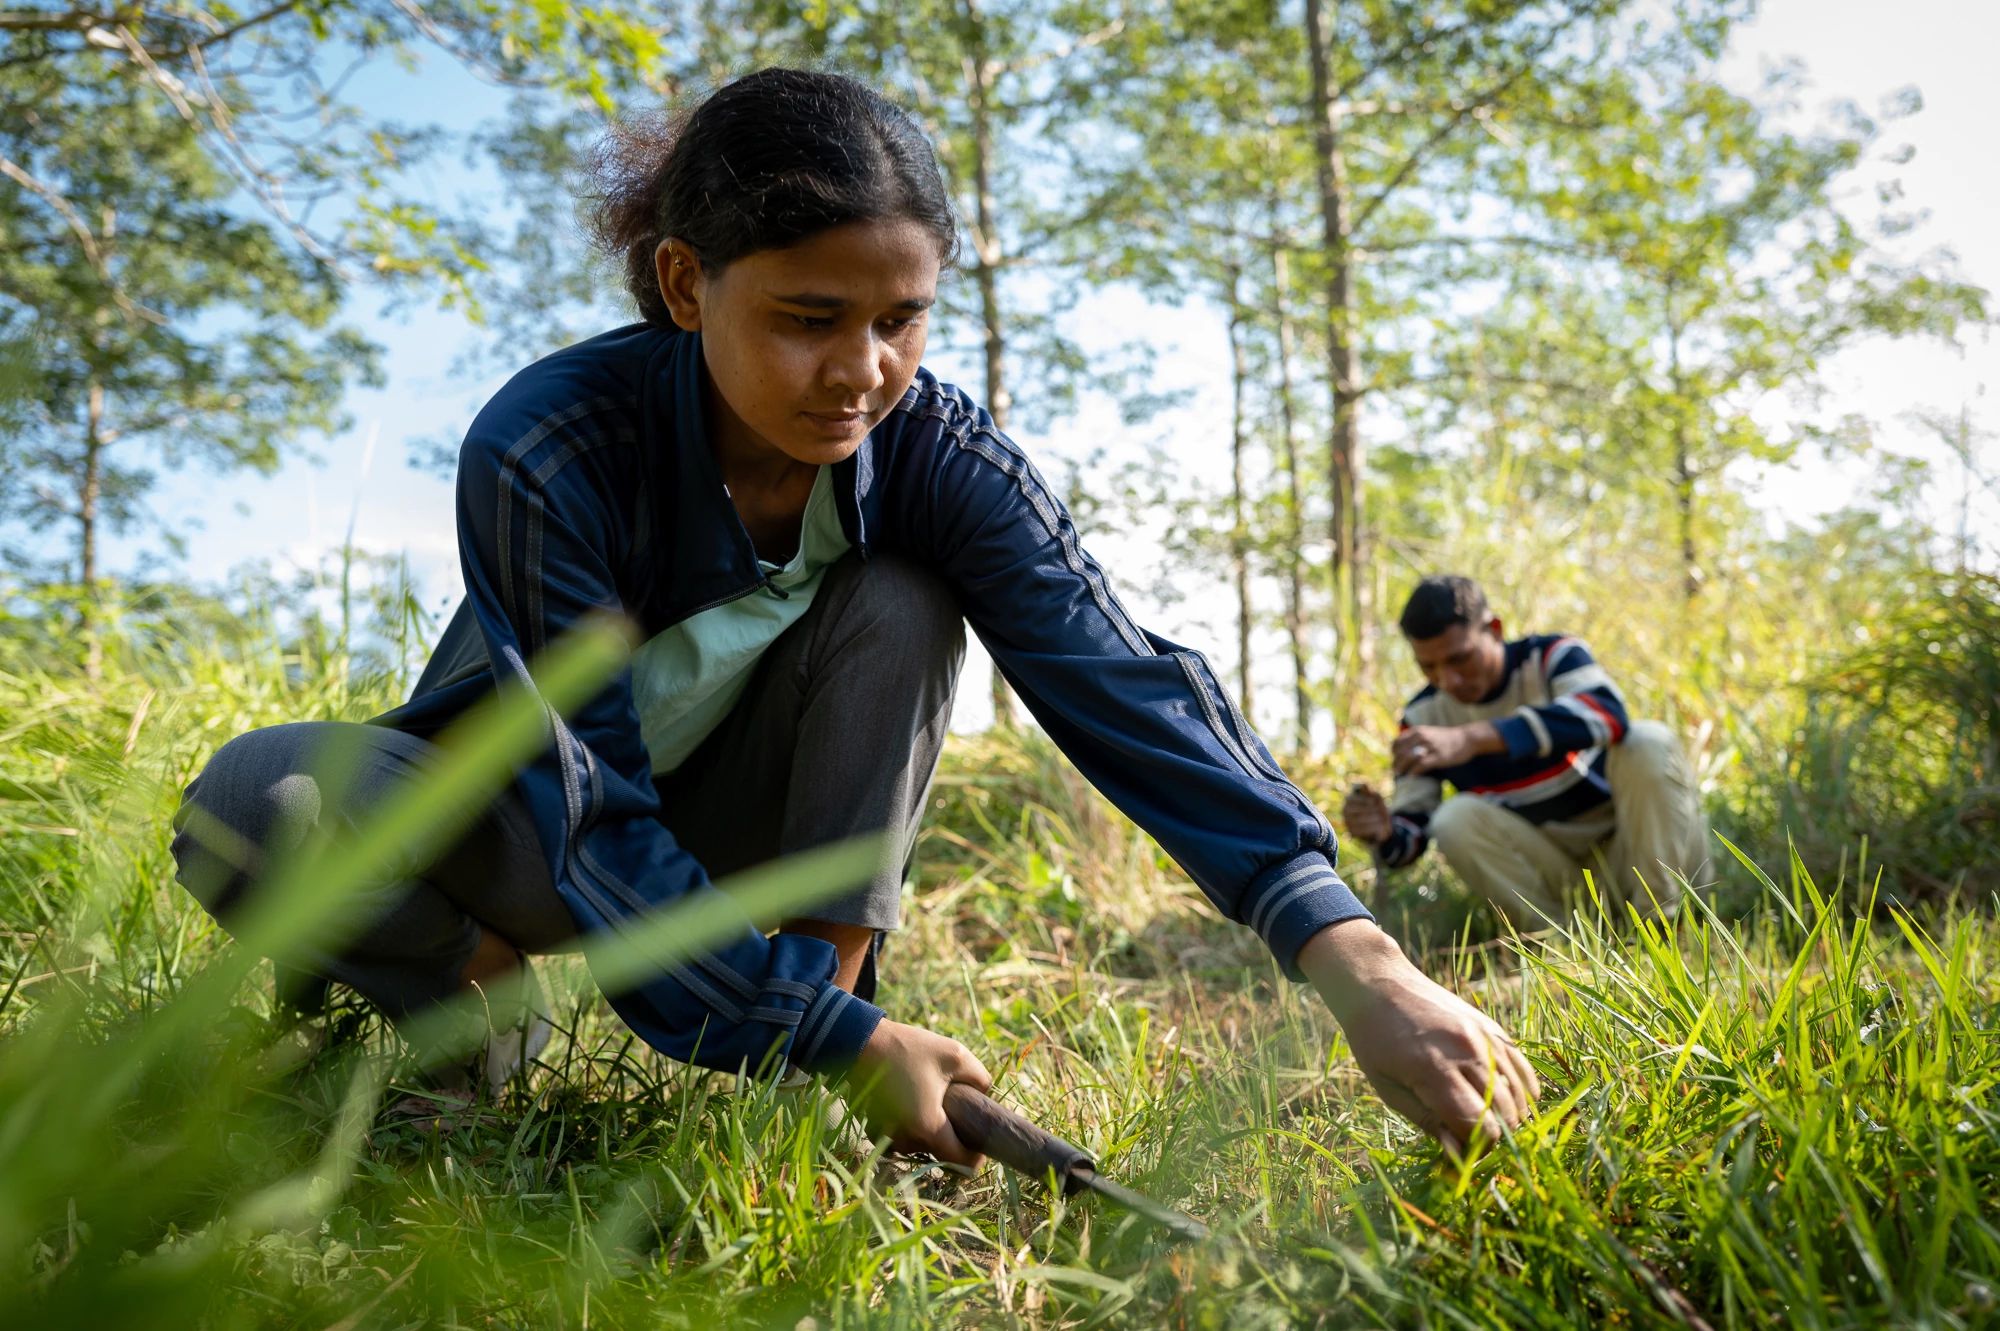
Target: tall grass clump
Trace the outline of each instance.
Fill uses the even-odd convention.
[[[1962,894],[1979,901],[2000,890],[2000,579],[1967,572],[1935,579],[1867,630],[1867,641],[1829,663],[1809,682],[1805,704],[1786,750],[1784,770],[1754,790],[1756,813],[1767,828],[1791,828],[1806,862],[1827,873],[1866,836],[1900,896],[1914,899]]]

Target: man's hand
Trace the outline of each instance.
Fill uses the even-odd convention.
[[[1372,846],[1379,846],[1389,838],[1392,829],[1390,809],[1381,795],[1365,784],[1357,784],[1352,788],[1343,805],[1343,820],[1350,837]]]
[[[1340,1021],[1358,1063],[1385,1102],[1440,1141],[1454,1157],[1462,1157],[1476,1139],[1489,1143],[1533,1114],[1540,1084],[1525,1056],[1497,1023],[1426,977],[1403,956],[1395,941],[1366,919],[1331,925],[1307,942],[1298,962]]]
[[[883,1019],[864,1046],[851,1078],[862,1091],[862,1106],[872,1130],[887,1135],[899,1150],[925,1152],[939,1159],[977,1170],[985,1157],[961,1143],[944,1112],[943,1095],[948,1085],[958,1081],[990,1092],[992,1079],[979,1060],[960,1043],[922,1028]]]
[[[1434,771],[1458,766],[1481,754],[1505,752],[1505,744],[1490,721],[1480,721],[1461,726],[1416,726],[1400,734],[1391,746],[1392,768],[1396,775]]]

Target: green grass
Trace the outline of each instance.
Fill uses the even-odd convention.
[[[1205,1218],[1217,1239],[1181,1248],[1103,1204],[1061,1203],[993,1169],[972,1180],[892,1158],[836,1126],[833,1094],[688,1071],[635,1044],[570,960],[546,968],[565,1028],[532,1076],[496,1101],[442,1119],[404,1098],[398,1050],[369,1015],[346,1006],[304,1027],[272,1013],[264,967],[250,968],[172,882],[164,828],[181,784],[229,734],[285,717],[368,714],[384,689],[308,660],[163,648],[119,661],[95,684],[0,660],[0,1326],[404,1327],[1069,1326],[2000,1326],[2000,925],[1962,901],[1915,919],[1873,899],[1876,870],[1859,859],[1844,882],[1815,883],[1796,862],[1738,874],[1760,903],[1742,919],[1690,914],[1670,937],[1586,919],[1567,935],[1518,942],[1462,932],[1422,939],[1426,965],[1517,1029],[1544,1081],[1543,1111],[1531,1128],[1464,1170],[1448,1164],[1369,1094],[1318,999],[1281,981],[1252,936],[1219,922],[1156,852],[1034,741],[966,740],[950,753],[905,930],[885,958],[888,1008],[964,1039],[997,1075],[1002,1098],[1097,1153],[1108,1174]]]

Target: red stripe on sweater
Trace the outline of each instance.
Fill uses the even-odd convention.
[[[1501,784],[1470,787],[1470,793],[1481,794],[1496,794],[1509,792],[1525,788],[1557,776],[1572,767],[1571,759],[1566,756],[1562,762],[1529,776]]]
[[[1625,732],[1625,727],[1615,714],[1587,693],[1571,695],[1601,715],[1608,725],[1611,742],[1616,743],[1622,738]]]

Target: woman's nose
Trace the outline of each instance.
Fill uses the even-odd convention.
[[[882,386],[885,381],[881,363],[882,346],[871,330],[840,341],[825,365],[825,381],[828,387],[837,389],[856,397],[866,396]]]

